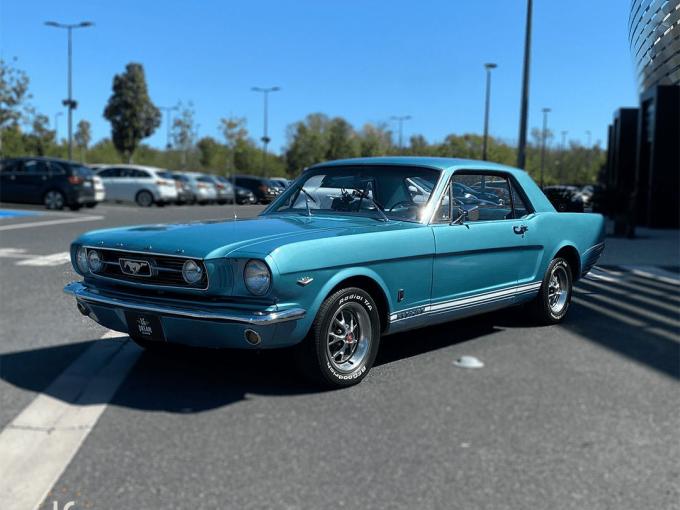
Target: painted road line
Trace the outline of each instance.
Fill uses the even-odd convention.
[[[0,219],[5,219],[9,218],[22,217],[39,216],[45,213],[31,211],[27,211],[11,209],[0,209]]]
[[[0,231],[4,231],[28,228],[32,228],[61,224],[63,224],[103,220],[104,216],[82,216],[84,217],[58,219],[23,223],[8,225],[0,225]]]
[[[3,510],[19,510],[36,509],[43,501],[79,449],[141,353],[140,349],[127,339],[121,342],[95,342],[55,379],[50,386],[35,398],[0,434],[0,498]],[[124,337],[121,333],[109,332],[101,338]]]
[[[27,254],[25,249],[15,248],[0,248],[0,258],[22,258],[33,257]]]
[[[70,256],[69,252],[60,252],[55,254],[40,256],[36,256],[15,262],[15,265],[24,266],[58,266],[70,262]]]

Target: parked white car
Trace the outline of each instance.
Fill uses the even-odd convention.
[[[160,206],[176,201],[178,196],[176,184],[170,172],[159,168],[135,165],[111,165],[99,169],[97,175],[102,179],[106,192],[107,201],[124,202],[134,202],[143,207],[148,207],[155,203]]]
[[[175,175],[180,175],[185,177],[194,194],[196,202],[201,205],[205,205],[211,203],[215,203],[218,199],[218,190],[212,179],[204,174],[197,172],[176,172]]]

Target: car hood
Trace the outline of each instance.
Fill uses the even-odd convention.
[[[187,223],[146,225],[91,231],[81,236],[75,243],[97,247],[172,255],[181,255],[198,258],[214,258],[234,255],[238,251],[265,256],[281,245],[298,241],[359,233],[369,230],[387,230],[417,226],[418,224],[393,221],[385,223],[372,218],[360,217],[348,217],[265,216],[256,218],[241,220],[215,220]]]

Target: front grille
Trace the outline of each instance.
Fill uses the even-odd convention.
[[[95,248],[104,264],[102,270],[94,274],[109,278],[136,283],[205,290],[208,286],[208,279],[206,269],[202,260],[190,258],[132,252],[117,250]],[[185,281],[182,274],[182,267],[187,260],[193,260],[202,270],[202,279],[191,285]],[[138,274],[130,274],[136,268]],[[94,249],[88,247],[88,252]]]

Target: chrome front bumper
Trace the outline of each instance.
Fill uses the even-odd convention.
[[[261,311],[247,313],[233,310],[225,311],[202,310],[169,305],[163,305],[145,302],[137,299],[116,297],[105,294],[80,282],[71,282],[64,287],[64,292],[74,296],[80,302],[116,308],[126,309],[182,318],[217,321],[266,326],[283,322],[301,319],[305,316],[306,311],[301,308],[295,308],[279,311]]]

